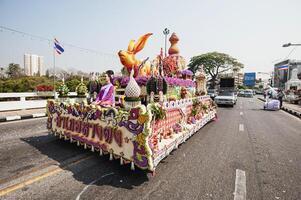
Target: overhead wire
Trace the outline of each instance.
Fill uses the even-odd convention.
[[[41,41],[47,41],[50,45],[53,40],[54,39],[51,39],[41,36],[26,32],[25,32],[11,28],[4,26],[0,25],[0,32],[2,32],[4,30],[8,31],[12,33],[16,33],[21,35],[24,36],[22,37],[27,36],[32,40],[33,38],[38,39]],[[116,57],[118,55],[110,53],[102,52],[96,50],[83,47],[69,43],[62,42],[61,41],[62,45],[71,47],[72,48],[78,49],[87,53],[92,53],[104,56],[112,56]]]

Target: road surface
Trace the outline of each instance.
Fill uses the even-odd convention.
[[[45,126],[46,118],[4,123],[0,123],[0,199],[138,199],[180,199],[246,199],[262,200],[271,199],[301,199],[301,120],[294,117],[282,111],[262,111],[262,102],[254,98],[240,98],[234,108],[226,107],[218,108],[218,120],[207,125],[160,163],[154,176],[141,170],[131,171],[128,165],[120,166],[118,161],[109,161],[108,155],[101,157],[97,154],[89,151],[48,134]]]

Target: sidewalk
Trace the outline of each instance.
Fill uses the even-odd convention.
[[[40,108],[38,109],[30,109],[26,110],[8,111],[0,112],[0,122],[3,122],[17,120],[28,119],[32,118],[45,117],[46,115],[46,108]]]
[[[296,104],[292,104],[285,102],[283,102],[282,109],[283,110],[291,114],[296,116],[297,117],[301,118],[301,106]],[[264,101],[265,101],[263,97],[257,97],[259,100]]]

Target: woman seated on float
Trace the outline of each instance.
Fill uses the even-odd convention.
[[[114,106],[115,102],[115,91],[113,84],[111,83],[112,75],[113,77],[113,72],[110,70],[109,69],[106,73],[102,73],[104,74],[100,77],[100,82],[103,84],[98,95],[94,103],[92,104],[99,105],[105,107]]]

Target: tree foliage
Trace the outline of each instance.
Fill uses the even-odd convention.
[[[216,52],[208,52],[210,53],[203,54],[196,56],[192,57],[188,66],[191,71],[195,73],[198,69],[203,66],[204,72],[210,77],[211,87],[215,88],[215,84],[219,74],[222,73],[232,70],[235,71],[235,70],[239,71],[242,67],[243,69],[243,64],[239,62],[234,58],[228,55],[228,54]]]
[[[11,63],[9,65],[6,74],[7,72],[8,77],[12,78],[16,78],[20,77],[24,75],[23,70],[21,69],[19,64]]]

